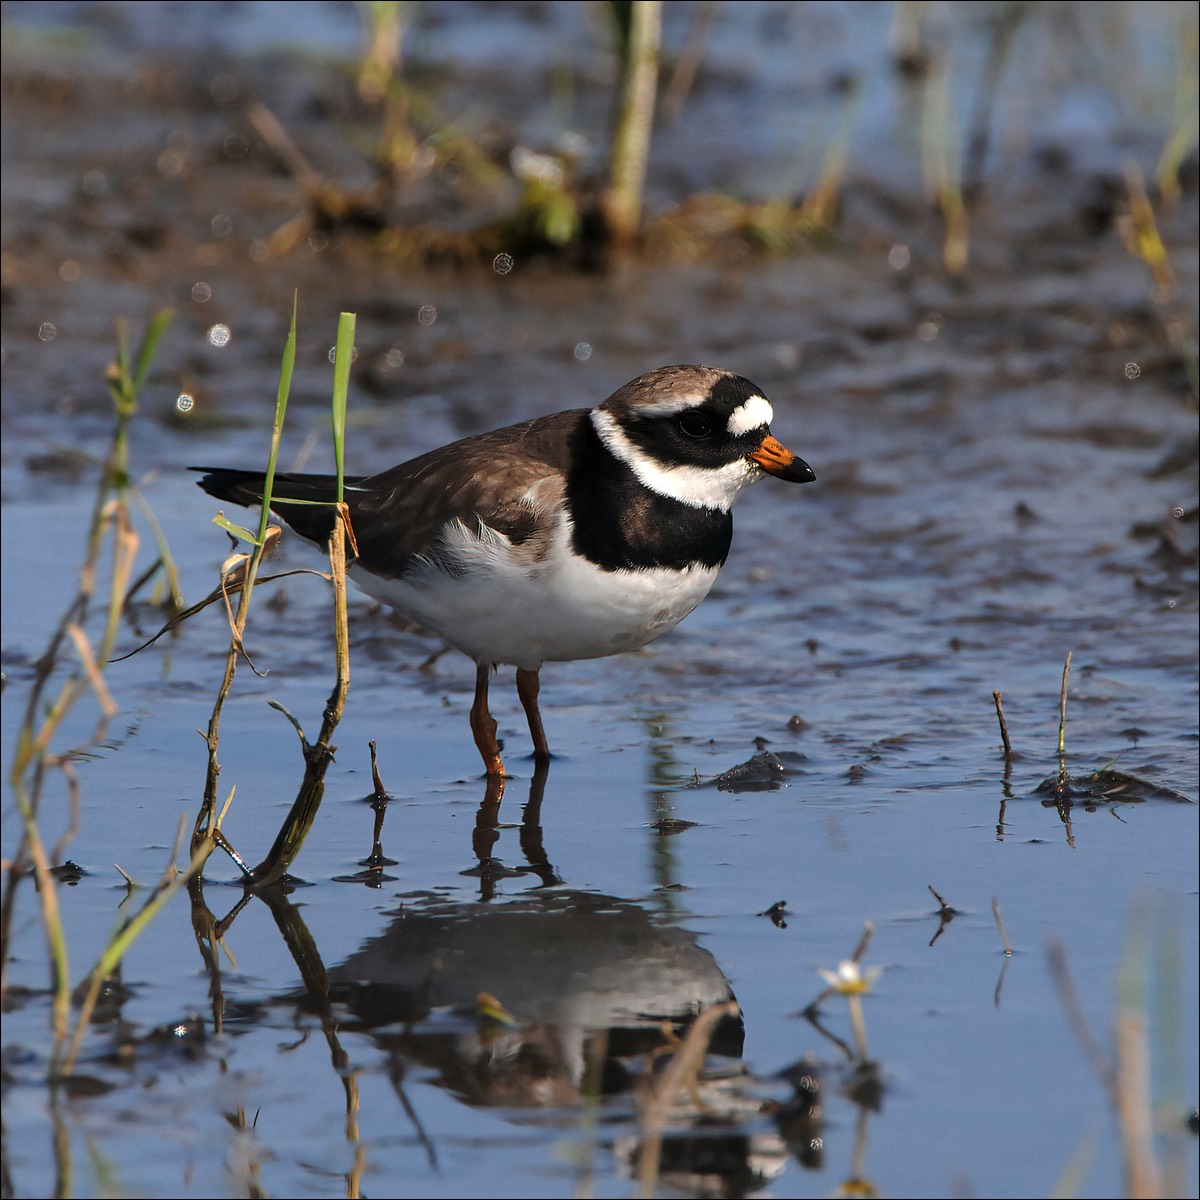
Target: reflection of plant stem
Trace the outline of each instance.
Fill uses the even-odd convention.
[[[360,1139],[359,1122],[361,1104],[356,1072],[351,1069],[351,1059],[340,1040],[338,1023],[334,1015],[327,970],[316,942],[298,910],[277,889],[260,892],[296,965],[320,1021],[323,1034],[329,1048],[331,1063],[342,1084],[345,1116],[344,1129],[346,1139],[354,1152],[353,1165],[346,1177],[347,1195],[353,1197],[361,1194],[359,1186],[365,1165],[365,1151]]]
[[[856,1121],[854,1143],[852,1156],[851,1175],[838,1190],[838,1195],[861,1197],[875,1197],[878,1193],[876,1187],[866,1176],[865,1167],[867,1144],[868,1111],[865,1106],[859,1105]]]
[[[216,919],[204,900],[202,876],[197,876],[188,882],[192,929],[208,977],[213,1033],[218,1035],[224,1032],[224,996],[219,949],[221,934],[217,927]],[[248,901],[249,893],[243,895],[243,902]]]
[[[992,897],[992,909],[994,918],[1004,951],[1004,958],[994,991],[993,1000],[994,1006],[998,1009],[1000,1005],[1004,980],[1014,952],[1002,917],[998,898]]]
[[[111,940],[88,977],[88,988],[79,1009],[74,1033],[61,1067],[61,1075],[70,1074],[103,984],[111,975],[134,941],[157,914],[192,877],[201,870],[207,857],[207,853],[197,853],[183,872],[177,872],[174,863],[178,846],[177,842],[163,876],[148,900]]]
[[[861,997],[859,993],[851,993],[847,996],[849,1012],[856,1049],[860,1061],[866,1062],[868,1058],[868,1049]]]
[[[22,874],[17,865],[32,860],[51,965],[51,985],[53,989],[52,1026],[56,1041],[66,1036],[69,1016],[69,969],[66,938],[57,897],[57,890],[37,824],[35,794],[26,790],[22,776],[11,781],[24,826],[23,840],[9,867],[9,876],[4,905],[4,941],[6,945],[15,903],[16,884]],[[5,973],[9,959],[6,952],[3,959]]]
[[[73,1162],[71,1154],[71,1143],[70,1130],[62,1114],[60,1103],[61,1091],[59,1087],[53,1085],[49,1088],[48,1103],[53,1130],[53,1137],[55,1172],[55,1185],[53,1194],[57,1197],[72,1196],[76,1194],[73,1183]]]
[[[1011,957],[1014,952],[1002,917],[998,898],[992,897],[992,904],[993,915],[1006,957]]]

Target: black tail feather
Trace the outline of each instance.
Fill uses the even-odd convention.
[[[280,473],[275,475],[272,493],[272,510],[300,535],[320,545],[326,544],[333,527],[333,504],[336,494],[336,478],[326,475]],[[261,505],[265,477],[263,472],[221,468],[193,467],[202,474],[198,485],[215,498],[247,507]],[[287,500],[300,500],[319,503],[289,504]]]

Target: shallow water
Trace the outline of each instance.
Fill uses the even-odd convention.
[[[210,46],[213,62],[162,68],[158,47],[197,36],[153,4],[158,31],[112,6],[107,27],[76,6],[8,6],[5,20],[85,21],[86,46],[67,50],[6,28],[4,131],[3,753],[8,764],[34,664],[73,586],[94,489],[109,422],[103,379],[115,316],[178,307],[133,431],[132,465],[179,561],[189,601],[209,592],[228,547],[186,466],[262,461],[292,288],[301,287],[300,358],[284,458],[315,467],[327,454],[328,352],[340,308],[359,312],[349,455],[354,470],[376,470],[464,433],[602,398],[626,379],[666,361],[714,361],[754,378],[776,405],[775,433],[818,472],[804,489],[765,481],[738,504],[733,553],[710,598],[671,635],[633,656],[546,668],[542,704],[556,760],[534,779],[519,707],[503,672],[492,692],[513,778],[493,826],[467,725],[473,673],[467,661],[352,597],[352,686],[324,802],[287,899],[246,904],[207,959],[195,923],[239,904],[232,865],[214,859],[193,909],[179,897],[133,946],[86,1042],[76,1084],[50,1091],[45,952],[32,885],[19,890],[4,1037],[5,1195],[633,1195],[641,1140],[634,1084],[661,1065],[662,1021],[735,996],[743,1015],[720,1029],[697,1097],[685,1097],[664,1149],[661,1190],[670,1194],[812,1196],[872,1186],[887,1195],[1044,1195],[1078,1162],[1065,1190],[1084,1197],[1123,1193],[1121,1151],[1110,1107],[1060,1000],[1047,946],[1060,943],[1091,1032],[1111,1055],[1121,965],[1143,953],[1160,1154],[1178,1156],[1182,1194],[1196,1194],[1197,1142],[1181,1131],[1198,1093],[1196,412],[1145,267],[1088,214],[1131,152],[1152,166],[1151,68],[1105,91],[1120,112],[1082,103],[1097,76],[1063,81],[1044,123],[1013,100],[961,283],[940,271],[940,227],[916,193],[877,185],[913,166],[894,139],[895,170],[853,169],[837,245],[793,259],[643,264],[584,278],[524,264],[506,277],[399,270],[364,242],[342,238],[263,264],[250,252],[296,205],[291,181],[225,152],[238,110],[211,100],[216,75],[253,79],[326,170],[354,157],[318,97],[324,68],[237,57],[239,43]],[[146,886],[162,873],[180,815],[193,818],[203,785],[203,740],[227,642],[223,616],[212,608],[106,675],[121,712],[79,761],[80,832],[63,852],[86,872],[60,895],[77,980],[131,904],[113,862]],[[887,36],[875,7],[816,6],[835,49],[806,29],[799,84],[787,81],[783,50],[752,72],[737,47],[795,47],[792,6],[748,5],[747,25],[725,12],[697,107],[659,135],[659,195],[766,175],[787,160],[788,98],[805,112],[803,79],[829,77],[846,46]],[[225,831],[251,860],[272,840],[301,776],[295,733],[265,701],[277,698],[312,733],[332,684],[326,589],[299,575],[257,599],[247,647],[265,678],[240,670],[222,730],[222,790],[238,788]],[[482,8],[466,24],[436,5],[415,41],[460,96],[570,22],[569,6],[496,8],[491,54]],[[874,1076],[852,1076],[849,1014],[838,996],[801,1015],[872,923],[864,964],[886,968],[863,1005]],[[1188,190],[1160,219],[1194,331],[1197,230],[1194,165]],[[546,117],[540,65],[503,93],[525,131]],[[1066,731],[1069,803],[1038,789],[1056,774],[1061,670],[1072,652]],[[380,868],[363,872],[372,847],[370,740],[388,792]],[[694,122],[714,111],[755,138],[714,138],[696,159]],[[51,844],[67,824],[66,788],[55,775],[42,805]],[[1156,6],[1138,29],[1150,63],[1178,9]],[[865,112],[901,124],[895,86],[873,77]],[[56,744],[86,744],[97,716],[85,705]],[[120,641],[132,650],[162,619],[144,605]],[[991,694],[1000,690],[1016,757],[1005,766]],[[321,566],[295,539],[272,567]],[[598,83],[581,71],[580,113],[601,109]],[[767,751],[758,787],[726,774]],[[6,859],[20,828],[9,799],[3,814]],[[819,1113],[794,1080],[820,1078]],[[879,121],[853,146],[869,160]],[[490,1018],[486,992],[515,1019]],[[244,30],[257,6],[231,6]]]

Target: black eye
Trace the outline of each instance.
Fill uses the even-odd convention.
[[[708,436],[712,432],[713,424],[709,417],[701,411],[693,409],[683,412],[678,419],[678,425],[682,432],[690,437],[699,438]]]

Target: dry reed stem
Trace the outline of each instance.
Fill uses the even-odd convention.
[[[239,654],[244,655],[253,670],[253,664],[243,650],[243,638],[258,567],[264,554],[275,538],[264,538],[256,543],[250,555],[240,554],[230,555],[222,566],[218,588],[203,602],[189,611],[195,611],[218,598],[224,598],[231,629],[231,638],[222,679],[210,718],[206,736],[208,759],[204,796],[193,828],[191,851],[194,856],[207,840],[209,855],[215,847],[213,836],[216,829],[215,810],[220,765],[217,759],[221,715],[235,676]],[[236,614],[232,608],[226,588],[227,579],[232,579],[238,596]]]
[[[68,712],[83,694],[85,678],[101,704],[101,720],[92,739],[101,737],[105,722],[118,710],[101,676],[124,611],[124,598],[139,540],[128,518],[128,428],[137,407],[137,393],[149,368],[155,347],[171,316],[166,311],[152,320],[138,353],[135,372],[130,371],[126,326],[118,321],[118,362],[109,368],[108,377],[116,420],[90,517],[78,585],[42,655],[29,692],[10,771],[10,781],[22,820],[22,839],[9,865],[0,919],[0,996],[6,992],[10,931],[16,907],[16,890],[28,861],[32,861],[50,958],[53,989],[52,1026],[57,1045],[66,1034],[69,1015],[69,964],[56,887],[37,822],[46,766],[55,765],[67,771],[72,833],[78,826],[77,780],[69,769],[70,755],[50,756],[50,742]],[[107,531],[112,533],[113,567],[108,610],[100,654],[94,654],[83,628],[96,588],[97,568]],[[66,639],[74,643],[82,673],[66,679],[48,707],[43,696],[62,661],[62,647]]]
[[[1065,946],[1056,938],[1047,943],[1048,964],[1071,1030],[1098,1079],[1107,1092],[1116,1115],[1126,1181],[1126,1193],[1135,1200],[1153,1200],[1164,1195],[1162,1177],[1154,1151],[1147,1028],[1143,995],[1146,966],[1139,936],[1141,926],[1136,923],[1127,940],[1127,948],[1120,972],[1118,1012],[1115,1030],[1115,1054],[1110,1060],[1091,1032],[1067,965]]]
[[[736,1017],[741,1010],[734,1000],[708,1007],[696,1018],[659,1078],[651,1082],[640,1115],[642,1142],[638,1163],[639,1197],[652,1197],[660,1174],[662,1136],[673,1108],[682,1093],[695,1090],[709,1044],[719,1022],[726,1017]]]
[[[1006,762],[1011,760],[1013,753],[1003,709],[1001,692],[997,690],[992,693],[1005,755]]]
[[[85,675],[96,697],[104,717],[108,719],[116,715],[119,710],[103,678],[85,631],[78,624],[71,624],[68,628],[67,633],[75,648]]]
[[[1151,1200],[1163,1196],[1160,1174],[1153,1147],[1153,1130],[1151,1113],[1149,1051],[1145,1011],[1140,1006],[1122,1005],[1119,1010],[1115,1033],[1115,1077],[1119,1082],[1113,1098],[1116,1106],[1129,1194],[1135,1200]]]
[[[1061,758],[1065,753],[1065,734],[1068,684],[1071,666],[1072,652],[1068,651],[1065,658],[1062,674],[1059,711],[1060,717],[1058,731],[1058,753]]]

